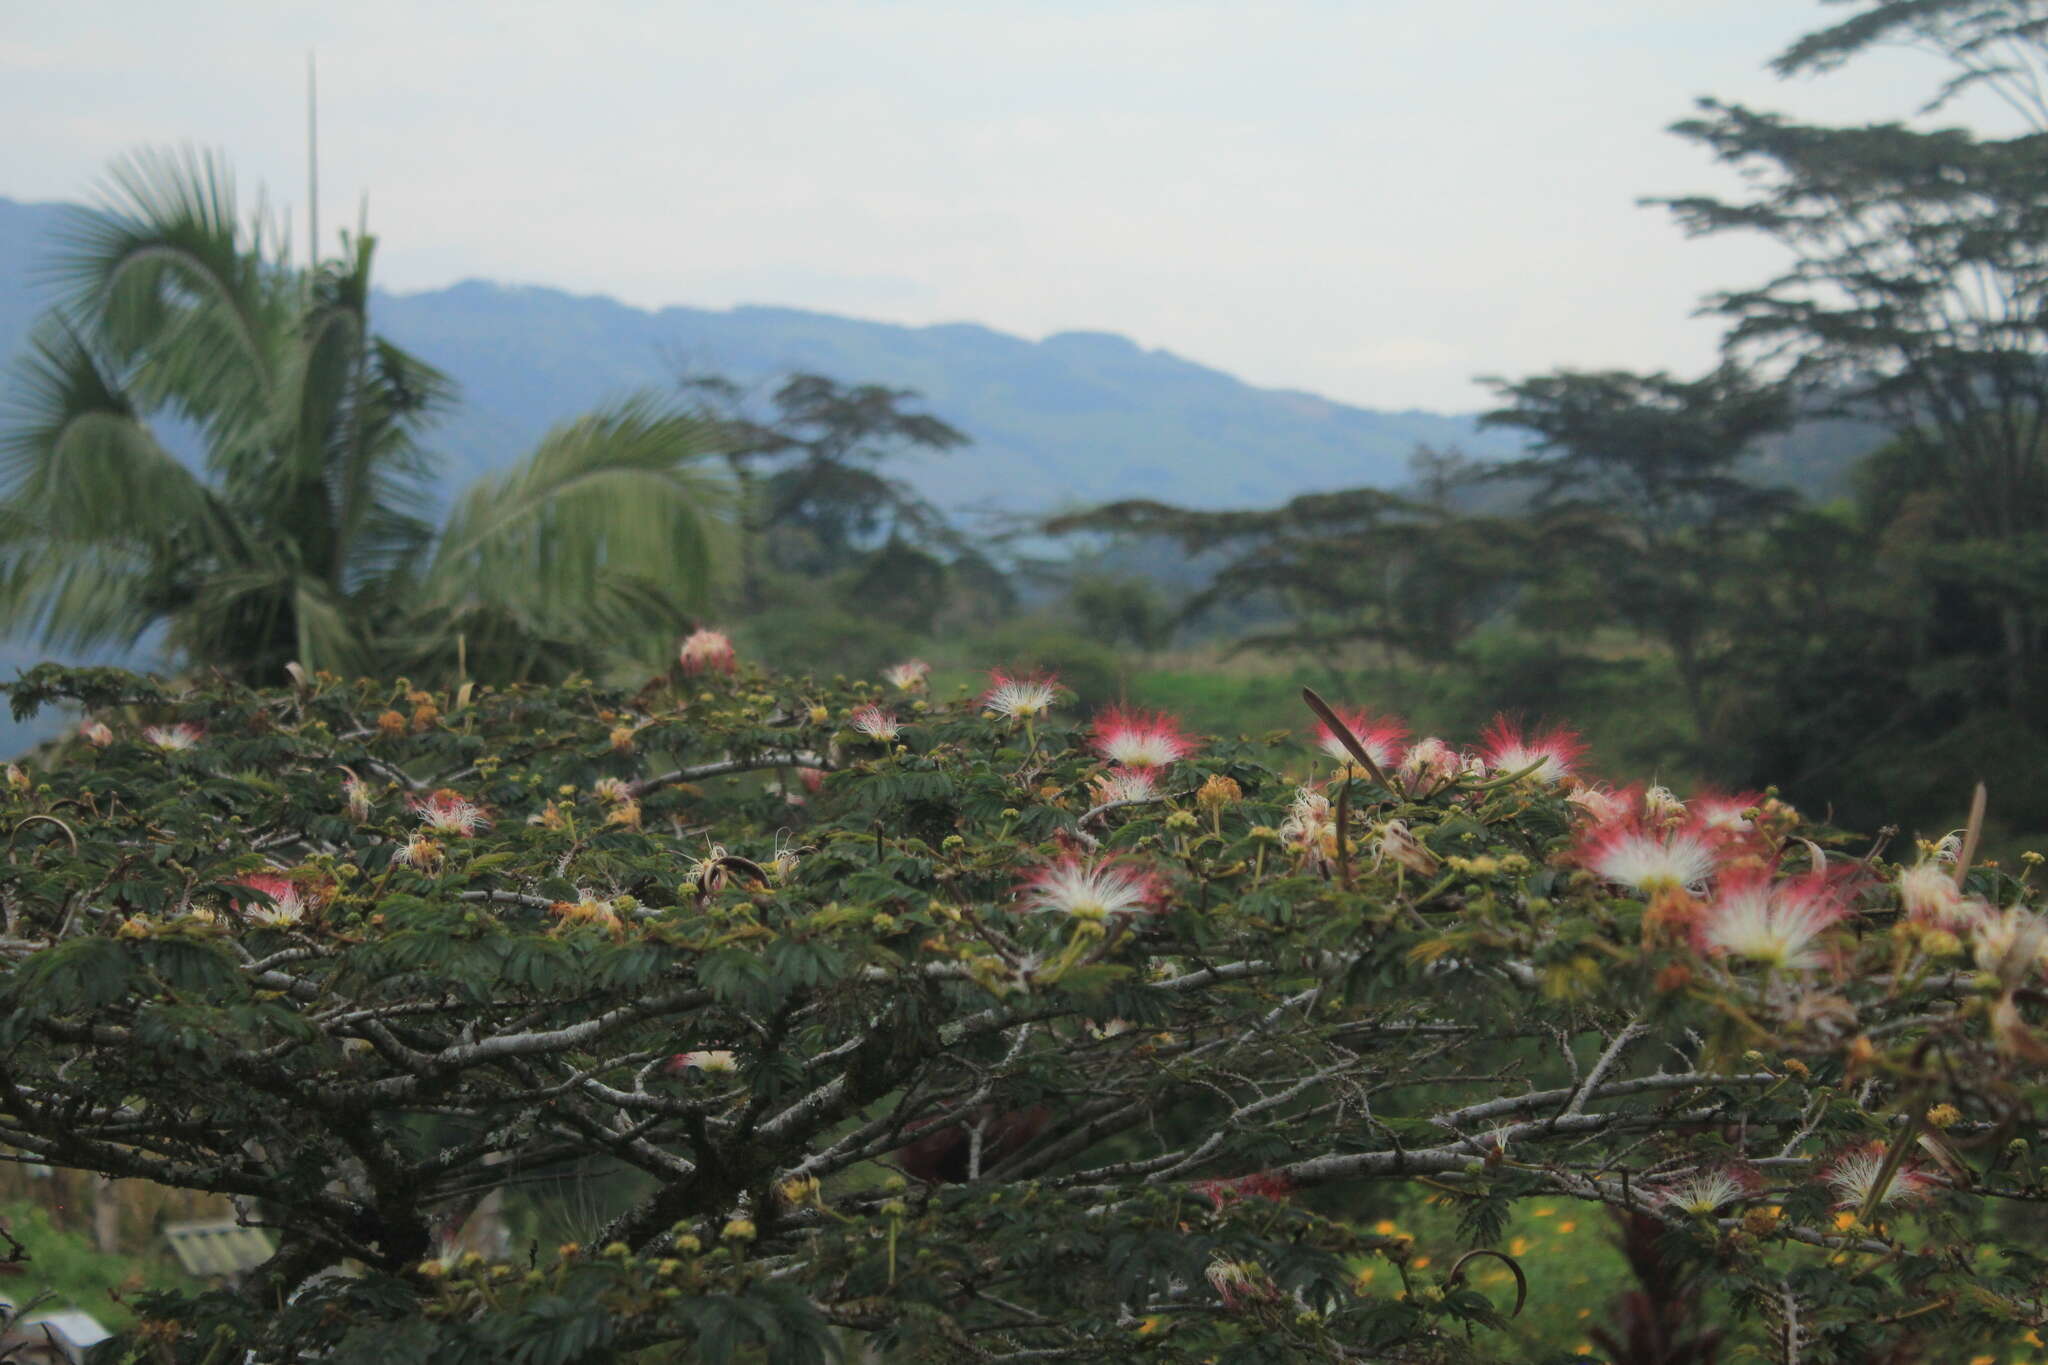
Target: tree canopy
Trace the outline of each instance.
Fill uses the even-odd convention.
[[[26,1159],[228,1194],[279,1251],[239,1292],[150,1299],[124,1346],[138,1360],[605,1361],[668,1344],[706,1360],[824,1361],[870,1345],[899,1360],[1493,1359],[1535,1271],[1501,1236],[1517,1204],[1540,1197],[1624,1215],[1659,1285],[1602,1330],[1702,1330],[1708,1269],[1727,1332],[1804,1361],[1866,1361],[1922,1341],[2004,1343],[2038,1322],[2048,1271],[2022,1209],[2048,1196],[2029,1143],[2044,1095],[2044,922],[2024,878],[1975,864],[1974,839],[1881,855],[1849,847],[1769,795],[1694,796],[1593,782],[1571,735],[1498,724],[1470,745],[1406,737],[1393,719],[1330,706],[1320,730],[1204,740],[1149,712],[1070,713],[1054,680],[998,672],[981,698],[931,699],[914,667],[889,686],[770,675],[705,647],[646,688],[419,688],[309,674],[292,690],[251,691],[219,678],[187,691],[116,672],[37,670],[11,688],[17,710],[69,699],[91,718],[62,752],[6,776],[0,897],[0,1140]],[[559,1242],[528,1230],[503,1257],[458,1254],[436,1237],[487,1193],[575,1175],[612,1192]],[[1462,1216],[1455,1242],[1431,1248],[1369,1230],[1377,1193],[1410,1186]]]

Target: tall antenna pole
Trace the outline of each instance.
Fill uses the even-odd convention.
[[[317,81],[314,54],[310,49],[307,56],[307,138],[309,203],[308,208],[309,272],[317,269],[319,249],[318,205],[317,112]]]

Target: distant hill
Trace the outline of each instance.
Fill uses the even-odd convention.
[[[1133,496],[1168,496],[1208,508],[1276,502],[1305,491],[1398,483],[1415,444],[1457,445],[1473,453],[1507,453],[1517,442],[1505,433],[1480,433],[1466,416],[1365,410],[1295,391],[1260,389],[1219,371],[1109,333],[1067,332],[1034,342],[969,323],[910,328],[785,308],[646,310],[542,287],[466,282],[443,290],[379,297],[372,307],[378,329],[452,375],[463,400],[436,433],[452,482],[499,467],[523,454],[550,425],[636,387],[666,387],[683,370],[755,382],[795,371],[917,389],[932,412],[971,435],[973,446],[900,470],[936,502],[1026,511]],[[0,200],[0,354],[13,355],[43,298],[30,292],[30,263],[44,252],[61,207]]]

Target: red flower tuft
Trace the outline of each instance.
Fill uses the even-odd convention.
[[[1745,813],[1762,807],[1766,799],[1761,793],[1746,792],[1729,795],[1701,791],[1688,804],[1688,811],[1700,827],[1724,845],[1762,845],[1764,836],[1756,820]]]
[[[1292,1194],[1294,1187],[1286,1176],[1273,1172],[1259,1172],[1235,1178],[1203,1180],[1195,1183],[1194,1189],[1211,1200],[1217,1211],[1248,1198],[1262,1199],[1277,1202],[1284,1201]]]
[[[232,906],[256,923],[280,927],[298,923],[303,918],[307,905],[307,897],[298,885],[285,876],[272,873],[255,873],[240,877],[234,884],[262,894],[268,901],[231,899]]]
[[[1383,772],[1394,768],[1400,761],[1408,731],[1402,723],[1391,717],[1375,717],[1361,709],[1333,707],[1338,718]],[[1328,724],[1319,722],[1315,730],[1315,742],[1322,751],[1342,763],[1354,762],[1353,756]]]
[[[1647,895],[1663,892],[1702,889],[1720,867],[1720,844],[1691,821],[1674,828],[1663,827],[1639,814],[1630,814],[1587,829],[1578,840],[1575,856],[1579,863],[1608,882]]]
[[[1139,770],[1163,767],[1192,755],[1199,747],[1198,742],[1183,732],[1177,719],[1164,712],[1149,712],[1111,706],[1096,717],[1090,741],[1098,754],[1122,767]]]
[[[1531,779],[1546,785],[1554,785],[1572,774],[1586,746],[1576,733],[1560,726],[1526,735],[1518,722],[1504,715],[1495,718],[1482,734],[1481,754],[1490,769],[1504,775],[1522,771],[1536,765]]]
[[[1774,968],[1807,969],[1821,965],[1822,958],[1815,944],[1825,931],[1848,915],[1849,876],[1820,874],[1784,881],[1775,880],[1768,869],[1738,865],[1722,873],[1715,897],[1694,925],[1695,946],[1706,955],[1742,958]]]

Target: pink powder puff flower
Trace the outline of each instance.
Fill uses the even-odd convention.
[[[894,715],[883,711],[877,705],[869,704],[852,711],[849,721],[851,728],[872,739],[883,742],[894,741],[902,728]]]
[[[421,820],[423,827],[436,833],[466,838],[474,835],[479,828],[486,828],[492,823],[487,814],[478,806],[452,790],[442,789],[434,792],[426,800],[414,803],[414,808]]]
[[[1713,841],[1693,827],[1659,828],[1640,817],[1627,817],[1588,830],[1581,838],[1576,855],[1580,864],[1611,884],[1621,886],[1647,896],[1676,891],[1695,891],[1703,888],[1719,868],[1720,858]]]
[[[1156,782],[1152,772],[1143,769],[1113,768],[1093,778],[1092,785],[1095,803],[1099,805],[1123,801],[1143,801],[1152,799],[1157,793]]]
[[[1763,1180],[1756,1170],[1746,1166],[1723,1166],[1701,1169],[1661,1187],[1654,1193],[1659,1202],[1667,1206],[1698,1215],[1710,1215],[1727,1206],[1753,1196],[1763,1187]]]
[[[1012,677],[999,668],[989,672],[990,686],[980,698],[979,704],[985,712],[1007,718],[1034,720],[1054,705],[1064,690],[1053,675]]]
[[[258,873],[237,878],[236,884],[264,894],[270,901],[266,904],[252,902],[245,904],[239,900],[233,901],[234,907],[255,923],[272,927],[286,927],[302,922],[306,908],[306,899],[299,887],[288,878],[278,874]]]
[[[1175,718],[1163,712],[1153,713],[1111,706],[1097,715],[1093,725],[1091,744],[1101,756],[1128,769],[1162,768],[1189,756],[1199,748],[1199,743],[1183,732]]]
[[[1554,785],[1571,776],[1586,747],[1576,734],[1559,726],[1531,735],[1525,735],[1520,724],[1500,715],[1483,732],[1480,752],[1490,771],[1506,776],[1534,767],[1531,778],[1542,785]]]
[[[1333,707],[1338,718],[1382,772],[1391,772],[1401,760],[1408,731],[1399,721],[1389,717],[1376,718],[1362,709]],[[1327,722],[1318,722],[1315,731],[1315,743],[1320,750],[1341,763],[1351,763],[1356,760]]]
[[[1814,946],[1818,937],[1848,914],[1841,882],[1811,876],[1792,881],[1774,881],[1767,868],[1738,868],[1723,875],[1716,895],[1694,924],[1696,946],[1705,954],[1745,958],[1771,968],[1807,969],[1820,965],[1821,958]]]
[[[104,748],[111,744],[114,737],[110,728],[100,721],[87,721],[82,723],[79,729],[79,736],[95,748]]]
[[[1020,908],[1030,913],[1058,913],[1085,920],[1099,920],[1118,915],[1145,913],[1157,908],[1165,892],[1155,874],[1139,865],[1117,859],[1089,860],[1071,853],[1033,873],[1020,890]]]
[[[609,776],[596,779],[592,785],[592,794],[599,802],[608,804],[626,801],[632,799],[632,790],[630,784],[619,778]]]
[[[1836,1208],[1857,1208],[1868,1202],[1886,1159],[1886,1144],[1881,1141],[1873,1141],[1841,1151],[1822,1171],[1821,1177],[1837,1195]],[[1898,1164],[1878,1201],[1880,1207],[1921,1202],[1930,1198],[1941,1186],[1910,1158]]]
[[[882,677],[891,685],[904,692],[921,691],[926,688],[932,665],[921,659],[913,659],[885,668]]]
[[[824,770],[813,767],[798,767],[795,772],[800,782],[809,793],[816,794],[823,785],[826,775]]]
[[[204,732],[202,728],[192,723],[182,722],[166,726],[147,726],[142,731],[142,737],[145,742],[165,752],[172,752],[188,750],[196,746],[203,738]]]
[[[711,671],[717,671],[731,674],[736,671],[736,654],[729,637],[722,632],[700,628],[684,639],[679,649],[678,662],[684,674],[692,676]]]
[[[1466,759],[1443,740],[1430,736],[1409,747],[1400,762],[1396,779],[1410,799],[1420,800],[1450,785],[1466,770]]]
[[[1756,821],[1747,812],[1759,809],[1766,799],[1759,793],[1740,793],[1729,796],[1701,792],[1689,805],[1693,819],[1700,828],[1725,844],[1746,843],[1759,840],[1761,834]]]

